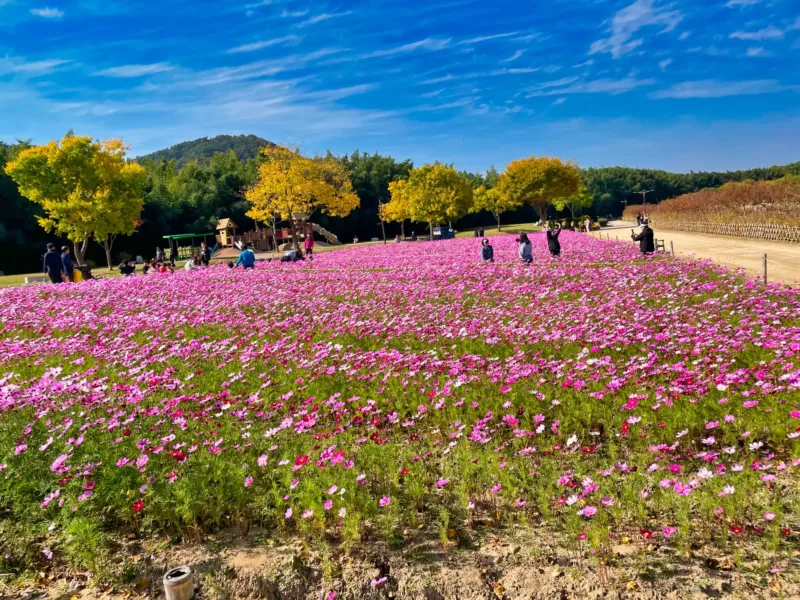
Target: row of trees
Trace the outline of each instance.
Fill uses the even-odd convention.
[[[437,223],[456,221],[470,212],[486,211],[492,214],[501,230],[501,215],[515,210],[526,204],[533,208],[540,221],[547,221],[550,206],[562,210],[568,207],[574,216],[576,211],[591,205],[592,198],[581,185],[581,176],[577,164],[552,157],[532,157],[511,162],[501,176],[493,168],[481,181],[456,171],[453,167],[441,164],[425,165],[410,171],[407,178],[389,183],[391,202],[381,206],[381,220],[403,224],[407,220],[428,224],[429,233]],[[480,184],[473,189],[475,182]]]
[[[528,222],[542,217],[532,201],[522,202],[512,183],[520,178],[509,177],[499,186],[502,175],[492,167],[485,173],[460,172],[456,181],[451,167],[434,164],[414,170],[411,162],[357,151],[347,156],[327,155],[316,160],[339,164],[348,173],[352,191],[361,202],[345,215],[343,210],[317,211],[313,219],[345,240],[357,237],[365,240],[380,234],[382,222],[390,222],[386,229],[389,236],[403,229],[402,223],[412,218],[423,223],[452,221],[460,229],[505,222]],[[266,156],[253,157],[254,138],[236,135],[230,139],[215,138],[176,146],[169,150],[170,161],[154,156],[137,161],[144,170],[141,210],[138,217],[127,221],[137,225],[136,232],[115,244],[130,255],[151,256],[156,245],[162,245],[164,234],[189,232],[198,233],[213,232],[218,219],[230,216],[243,230],[255,226],[246,192],[254,188]],[[800,174],[800,162],[785,166],[726,173],[671,174],[663,171],[617,167],[579,170],[583,186],[577,193],[553,198],[552,207],[574,216],[587,212],[596,216],[619,215],[626,202],[642,201],[638,191],[654,190],[646,196],[650,203],[703,188],[746,179],[776,179],[792,173]],[[25,141],[10,145],[0,143],[0,268],[7,273],[37,270],[46,241],[68,242],[70,229],[52,227],[49,234],[42,228],[49,225],[44,205],[31,202],[34,192],[23,192],[6,171],[6,167],[32,146]],[[411,218],[409,210],[419,210],[419,200],[431,201],[430,180],[449,183],[450,190],[462,189],[461,200],[442,214],[428,209]],[[115,234],[108,234],[110,224],[82,223],[83,231],[98,232],[90,237],[107,245],[80,243],[91,260],[108,260]],[[87,165],[98,160],[97,152],[104,152],[103,144],[79,137],[68,144],[80,156],[79,147],[88,149]],[[404,180],[412,200],[404,207],[393,199],[390,184]],[[127,164],[123,148],[117,146],[116,157],[108,163],[120,168]],[[36,152],[45,164],[58,165],[50,144],[50,159],[43,149]],[[214,149],[227,147],[246,150],[244,160],[231,151],[210,154]],[[141,171],[129,169],[135,187],[142,181]],[[86,195],[93,186],[87,182],[73,200]],[[101,188],[117,190],[108,176]],[[110,227],[124,233],[131,228]],[[74,160],[60,164],[74,166]]]

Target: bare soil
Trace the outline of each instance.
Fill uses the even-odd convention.
[[[348,559],[330,561],[309,552],[299,543],[278,543],[263,532],[254,531],[245,537],[232,534],[208,537],[202,544],[171,544],[157,540],[134,542],[123,551],[126,560],[133,560],[137,567],[133,582],[113,588],[100,587],[84,574],[66,573],[44,577],[21,588],[0,587],[0,599],[89,600],[164,599],[162,578],[168,569],[185,564],[193,568],[198,586],[194,598],[200,600],[268,599],[273,600],[328,600],[332,591],[337,599],[514,600],[628,599],[633,600],[800,598],[800,553],[796,549],[791,556],[769,557],[763,548],[751,548],[736,557],[705,547],[683,557],[673,548],[643,541],[622,543],[614,547],[614,558],[601,567],[586,549],[571,551],[551,534],[535,531],[498,536],[492,534],[466,548],[453,544],[446,551],[436,539],[418,540],[400,549],[368,544]],[[771,566],[779,566],[779,575],[768,573]],[[372,585],[385,577],[384,583]]]

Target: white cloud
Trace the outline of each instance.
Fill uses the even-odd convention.
[[[126,65],[114,67],[97,72],[95,75],[118,78],[135,78],[160,73],[173,70],[175,67],[167,63],[156,63],[152,64],[142,64]]]
[[[679,39],[680,40],[682,41],[687,39],[692,35],[692,31],[685,31],[680,34]]]
[[[670,57],[659,62],[658,65],[661,71],[664,72],[668,66],[672,63],[672,59]]]
[[[770,26],[751,32],[738,31],[730,34],[730,38],[734,39],[749,40],[756,41],[770,39],[782,39],[784,35],[784,31],[775,27],[770,25]]]
[[[590,94],[597,93],[602,94],[617,95],[629,92],[639,87],[655,85],[656,80],[651,78],[640,80],[630,76],[623,79],[601,79],[585,82],[581,82],[561,87],[566,81],[573,81],[577,78],[566,78],[553,82],[542,84],[533,88],[526,98],[542,96],[559,96],[567,94]]]
[[[656,6],[656,0],[636,0],[634,3],[618,11],[612,18],[609,37],[598,40],[591,45],[589,54],[600,53],[609,53],[616,59],[629,53],[644,43],[642,38],[632,39],[639,30],[649,26],[662,26],[660,33],[672,31],[679,24],[683,17],[679,11],[670,9],[672,5]]]
[[[565,97],[560,97],[553,101],[552,105],[559,105],[564,104],[567,100],[567,98]]]
[[[476,37],[464,40],[458,43],[458,45],[466,45],[478,43],[514,36],[518,34],[518,32],[510,32],[506,33],[498,34]]]
[[[781,85],[777,79],[738,81],[731,82],[718,80],[689,81],[676,84],[669,88],[652,93],[650,97],[656,99],[672,98],[677,99],[704,98],[716,98],[745,95],[756,95],[780,92],[793,88]]]
[[[300,28],[306,27],[314,24],[332,19],[341,17],[346,16],[352,14],[352,11],[343,11],[345,12],[333,13],[323,13],[309,18],[297,24],[297,27]]]
[[[7,74],[21,74],[31,76],[39,76],[51,73],[59,67],[72,62],[69,60],[53,59],[29,62],[22,58],[8,57],[0,58],[0,75]]]
[[[363,55],[363,58],[382,57],[409,53],[420,49],[436,51],[444,48],[450,43],[450,38],[445,39],[427,38],[421,40],[385,50],[379,50]]]
[[[47,19],[59,19],[63,17],[65,13],[61,10],[56,8],[46,7],[41,8],[36,8],[30,9],[30,14]]]
[[[289,11],[285,9],[281,12],[281,17],[286,18],[297,18],[305,16],[310,12],[307,10],[293,11]]]
[[[741,6],[750,6],[761,3],[761,0],[729,0],[725,5],[726,7],[731,8],[735,8]]]
[[[428,84],[432,84],[441,83],[457,79],[457,77],[451,74],[448,74],[443,76],[435,78],[428,79],[421,82],[422,85]]]
[[[525,50],[517,50],[513,55],[508,58],[501,61],[505,63],[514,61],[521,57],[525,52]]]
[[[746,50],[746,57],[766,57],[771,56],[771,53],[767,52],[764,47],[751,47]]]
[[[299,43],[302,39],[301,37],[293,35],[289,35],[283,37],[246,44],[231,48],[226,51],[226,53],[230,54],[251,52],[277,45],[290,45]]]

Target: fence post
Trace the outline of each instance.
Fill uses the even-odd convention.
[[[674,251],[674,247],[672,239],[670,242],[671,254],[674,259],[675,254]]]
[[[766,286],[767,283],[767,255],[765,252],[763,255],[763,281]]]

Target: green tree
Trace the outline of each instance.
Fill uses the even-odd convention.
[[[567,209],[574,220],[578,211],[583,211],[591,207],[594,202],[594,196],[587,191],[586,185],[581,184],[577,193],[573,195],[554,199],[553,204],[556,209],[560,211]]]

